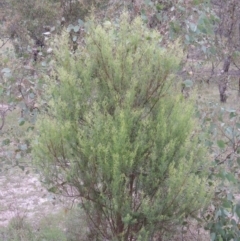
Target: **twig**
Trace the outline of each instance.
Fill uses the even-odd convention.
[[[9,37],[5,42],[4,41],[0,47],[1,49],[10,39]]]
[[[4,126],[5,122],[5,118],[7,111],[8,111],[12,110],[8,107],[7,109],[0,112],[1,117],[2,121],[2,122],[0,126],[0,130],[2,130]]]

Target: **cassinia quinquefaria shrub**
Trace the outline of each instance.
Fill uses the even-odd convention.
[[[159,45],[161,37],[156,31],[147,29],[139,18],[130,22],[127,14],[123,14],[118,23],[105,22],[102,26],[93,20],[89,22],[84,44],[74,54],[69,51],[68,38],[65,34],[60,38],[58,48],[55,52],[56,57],[55,70],[56,77],[46,77],[46,94],[44,98],[48,101],[48,108],[39,115],[37,125],[38,135],[33,146],[37,166],[52,189],[77,198],[91,221],[91,232],[97,236],[99,240],[153,240],[153,237],[161,237],[184,217],[202,208],[210,198],[207,182],[207,155],[194,134],[195,124],[193,103],[181,97],[172,85],[174,81],[174,73],[177,69],[181,60],[179,46],[164,48]]]

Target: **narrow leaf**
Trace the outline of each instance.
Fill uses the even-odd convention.
[[[226,148],[225,147],[225,145],[224,141],[220,140],[218,140],[217,143],[218,147],[222,149]]]

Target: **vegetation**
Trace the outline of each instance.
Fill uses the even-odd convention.
[[[159,47],[160,35],[155,31],[146,29],[139,18],[130,23],[128,16],[122,15],[119,24],[105,22],[103,26],[93,23],[89,25],[84,45],[73,55],[69,52],[67,36],[59,41],[59,49],[56,53],[55,75],[58,80],[49,77],[46,83],[46,98],[48,105],[45,112],[39,115],[36,128],[40,134],[34,146],[34,157],[37,161],[38,167],[44,174],[47,183],[52,184],[52,189],[68,195],[78,197],[93,226],[93,231],[99,239],[120,240],[148,240],[154,237],[163,238],[167,230],[174,230],[169,227],[181,221],[184,217],[192,214],[204,206],[209,198],[207,179],[208,158],[204,149],[193,134],[195,122],[193,116],[193,105],[177,94],[173,86],[173,73],[177,70],[180,59],[175,58],[173,52],[179,51],[178,46],[166,49]],[[71,187],[75,190],[72,194],[67,190]]]
[[[0,227],[0,237],[1,241],[41,241],[45,240],[50,241],[72,241],[87,240],[87,226],[83,219],[84,219],[84,215],[80,209],[74,209],[70,212],[65,214],[61,212],[54,214],[49,215],[41,220],[40,224],[37,224],[37,228],[28,220],[26,216],[17,214],[14,218],[11,219],[7,227]]]
[[[86,234],[90,240],[104,236],[120,239],[155,235],[168,240],[176,238],[167,235],[173,230],[181,234],[183,240],[196,240],[197,230],[191,231],[192,224],[207,230],[211,240],[236,240],[240,239],[239,224],[240,211],[239,200],[239,132],[240,126],[238,100],[240,89],[239,66],[239,16],[240,2],[236,0],[201,0],[183,1],[179,0],[99,1],[46,0],[34,1],[0,0],[0,27],[1,31],[0,54],[0,104],[1,158],[0,169],[3,174],[13,167],[25,168],[31,166],[32,154],[31,137],[27,134],[32,131],[34,135],[39,135],[39,147],[35,142],[34,153],[38,158],[37,171],[43,171],[45,183],[50,185],[49,191],[70,196],[74,195],[88,214],[87,225],[89,230]],[[38,233],[28,224],[17,234],[9,227],[8,232],[11,237],[39,238]],[[87,240],[87,236],[81,236],[75,226],[80,220],[68,223],[77,234],[70,236],[61,231],[63,240]],[[183,172],[188,180],[195,178],[206,184],[202,192],[192,183],[180,186]],[[120,19],[123,10],[127,11],[132,25],[124,28]],[[182,186],[182,193],[171,196],[170,186],[176,184],[172,190]],[[210,187],[216,191],[208,206],[209,197],[206,193]],[[198,191],[195,204],[186,201]],[[88,19],[90,11],[96,16],[94,22]],[[164,149],[156,149],[157,145],[168,146]],[[162,206],[174,198],[172,205]],[[197,99],[191,98],[193,88]],[[59,154],[53,157],[50,151],[55,151]],[[143,201],[136,211],[136,206],[141,199]],[[194,234],[192,238],[188,236],[189,230]],[[183,193],[187,197],[185,203],[182,198]],[[55,226],[62,231],[67,228]],[[93,220],[100,225],[91,225]],[[55,134],[50,137],[47,131]],[[50,141],[53,148],[48,149]],[[141,26],[139,18],[144,22]],[[133,21],[137,16],[138,22]],[[113,229],[112,222],[117,228]],[[97,199],[96,204],[91,201]]]

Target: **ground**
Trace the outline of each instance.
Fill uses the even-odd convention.
[[[14,168],[4,173],[0,173],[0,226],[6,226],[11,219],[12,218],[17,216],[26,217],[34,222],[38,222],[48,214],[56,213],[62,210],[66,207],[66,203],[60,201],[58,197],[48,192],[43,186],[40,182],[37,174],[32,173],[26,174],[26,171],[23,172],[22,169]]]
[[[70,203],[56,195],[48,192],[47,188],[43,186],[38,175],[35,170],[31,168],[31,160],[19,160],[20,163],[24,161],[21,165],[27,167],[23,170],[18,166],[12,167],[6,159],[13,149],[14,154],[14,147],[11,145],[0,148],[0,226],[7,226],[10,220],[14,217],[19,217],[29,219],[32,223],[37,225],[43,218],[49,214],[59,213],[67,209],[70,205]],[[10,126],[19,127],[18,120],[20,116],[19,110],[15,109],[15,110],[7,112],[4,127],[0,132],[0,144],[4,139],[8,138],[9,132],[12,134]],[[22,126],[17,133],[13,133],[16,139],[20,139],[27,127]],[[7,110],[8,106],[0,103],[0,111]],[[0,126],[1,124],[1,117],[0,119]]]

